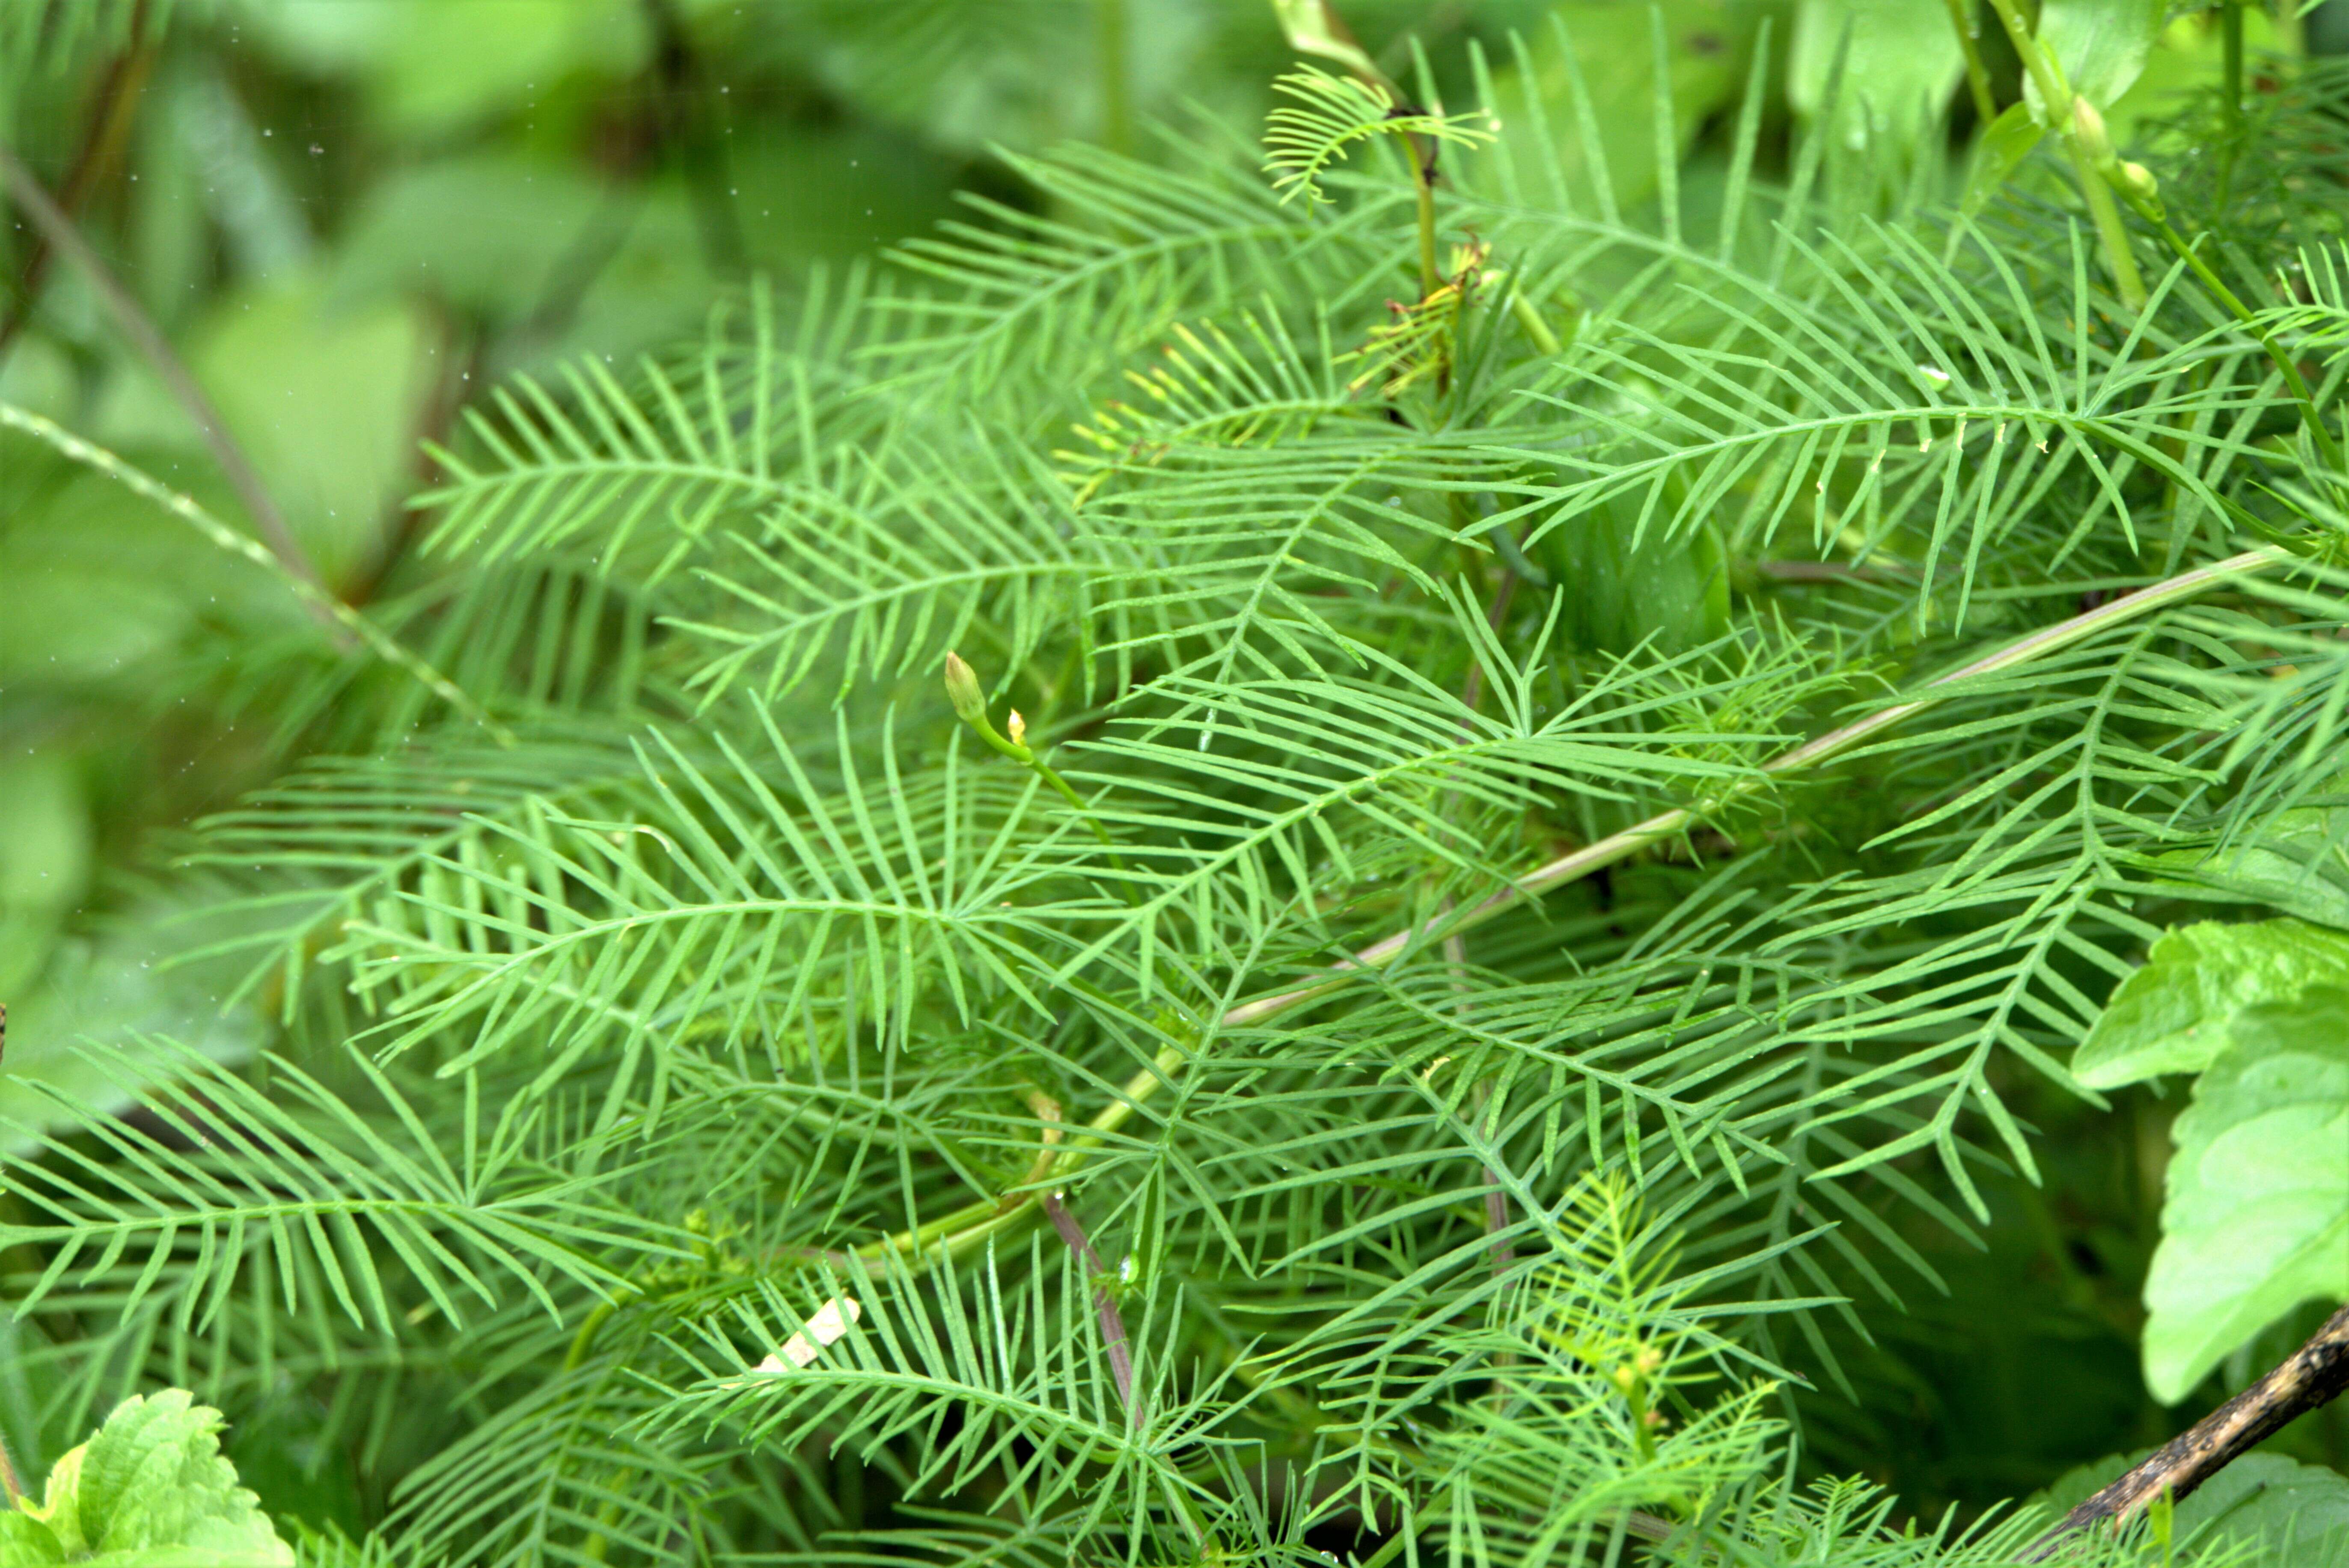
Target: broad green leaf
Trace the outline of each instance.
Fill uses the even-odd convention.
[[[2300,1463],[2283,1454],[2253,1452],[2232,1461],[2178,1507],[2175,1537],[2214,1557],[2255,1542],[2258,1548],[2245,1568],[2338,1568],[2349,1560],[2349,1479],[2332,1470]]]
[[[77,758],[62,748],[47,746],[0,759],[0,996],[15,995],[44,959],[63,919],[78,904],[88,882],[92,829]]]
[[[2041,10],[2036,36],[2043,46],[2053,49],[2070,88],[2100,108],[2119,99],[2143,70],[2148,53],[2161,34],[2168,12],[2167,0],[2047,0]],[[2026,101],[2036,105],[2035,94],[2027,91]]]
[[[0,1568],[30,1568],[36,1564],[85,1563],[107,1568],[290,1568],[295,1559],[250,1491],[238,1488],[236,1470],[219,1452],[220,1412],[193,1403],[186,1390],[169,1389],[150,1397],[134,1396],[117,1406],[95,1436],[60,1459],[50,1473],[41,1504],[26,1500],[0,1518]]]
[[[568,77],[623,79],[640,68],[652,43],[645,8],[624,0],[504,0],[487,5],[469,0],[426,0],[385,11],[388,24],[367,54],[377,108],[392,128],[410,134],[454,131],[511,108],[542,100]]]
[[[2281,812],[2256,831],[2209,855],[2179,856],[2175,861],[2194,882],[2334,928],[2349,931],[2349,774],[2328,783],[2313,803]]]
[[[2172,1537],[2182,1548],[2178,1561],[2189,1563],[2215,1558],[2231,1568],[2339,1568],[2349,1560],[2349,1478],[2324,1468],[2302,1464],[2282,1454],[2252,1452],[2231,1462],[2176,1508]],[[2028,1501],[2061,1515],[2151,1455],[2148,1449],[2108,1456],[2069,1471]]]
[[[2045,128],[2034,118],[2027,105],[2018,102],[2001,113],[1983,132],[1974,150],[1973,162],[1961,203],[1961,211],[1969,217],[1978,214],[2044,138]]]
[[[1917,147],[1945,108],[1963,72],[1963,57],[1943,0],[1801,0],[1796,11],[1786,93],[1792,108],[1808,119],[1825,111],[1838,51],[1843,49],[1843,69],[1835,108],[1837,139],[1854,149],[1881,140],[1889,150]]]
[[[1288,45],[1299,51],[1330,60],[1374,81],[1386,82],[1386,76],[1357,41],[1327,0],[1270,0]]]
[[[2147,964],[2123,982],[2075,1054],[2072,1071],[2085,1087],[2104,1090],[2166,1074],[2199,1071],[2211,1064],[2227,1046],[2231,1026],[2247,1008],[2293,1001],[2313,987],[2349,985],[2349,938],[2295,919],[2241,924],[2206,922],[2175,929],[2153,943]]]
[[[221,300],[192,330],[186,359],[280,508],[296,541],[331,583],[373,561],[384,525],[414,481],[419,413],[433,384],[437,353],[419,308],[389,299],[338,307],[318,280],[302,277],[243,291]],[[93,424],[100,442],[119,449],[173,446],[188,456],[191,475],[164,472],[176,484],[202,486],[215,472],[183,410],[144,366],[123,368],[107,387]],[[187,531],[150,507],[150,521]],[[242,516],[233,500],[220,509],[225,517]]]
[[[2161,1238],[2147,1282],[2143,1352],[2147,1386],[2165,1403],[2179,1399],[2230,1351],[2290,1309],[2312,1298],[2349,1299],[2349,987],[2313,988],[2295,1001],[2250,1008],[2233,1021],[2232,1043],[2195,1086],[2194,1101],[2172,1128],[2177,1151],[2168,1169]]]
[[[2178,17],[2162,29],[2136,81],[2117,100],[2104,107],[2106,122],[2116,147],[2126,148],[2137,139],[2141,124],[2176,114],[2183,94],[2217,86],[2222,78],[2223,46],[2217,7]],[[2271,49],[2298,53],[2300,27],[2289,6],[2282,22],[2260,6],[2245,5],[2241,12],[2246,56],[2252,59]]]
[[[76,413],[78,400],[75,366],[65,350],[53,339],[36,331],[26,331],[9,346],[9,354],[0,361],[0,400],[54,419],[68,419]]]
[[[595,183],[564,165],[508,153],[485,153],[429,162],[397,172],[371,189],[338,247],[330,301],[336,303],[390,293],[419,294],[499,324],[520,320],[543,303],[562,256],[595,215],[601,196]]]
[[[0,1090],[0,1147],[25,1148],[41,1127],[69,1119],[55,1096],[110,1109],[121,1106],[142,1087],[141,1072],[160,1077],[182,1068],[159,1041],[165,1037],[224,1064],[247,1059],[260,1043],[259,1004],[223,1007],[245,971],[234,955],[179,962],[185,953],[248,931],[256,920],[200,890],[141,897],[114,917],[94,936],[74,934],[54,943],[38,972],[0,993],[10,1007],[8,1037]],[[91,1059],[84,1046],[92,1040],[115,1048],[122,1058],[109,1066]],[[7,950],[22,923],[13,914],[0,922],[0,953]]]
[[[0,637],[0,690],[21,695],[42,689],[101,686],[109,694],[145,696],[160,656],[179,650],[196,624],[229,621],[274,631],[300,614],[279,582],[105,476],[77,469],[57,474],[48,484],[34,481],[32,463],[22,463],[10,475],[17,481],[0,514],[0,583],[6,588],[6,630]],[[208,471],[189,475],[196,499],[233,516],[234,503]]]
[[[1606,209],[1599,184],[1618,209],[1633,210],[1656,196],[1662,182],[1656,129],[1659,97],[1651,10],[1644,5],[1602,4],[1562,5],[1554,13],[1561,26],[1534,29],[1525,40],[1526,72],[1513,65],[1494,74],[1503,140],[1519,168],[1532,171],[1551,160],[1572,201],[1587,211]],[[1718,0],[1666,0],[1661,6],[1673,143],[1684,156],[1711,116],[1733,100],[1744,80],[1744,60],[1754,31],[1754,12]]]
[[[1539,563],[1556,584],[1568,585],[1560,631],[1575,645],[1592,651],[1624,653],[1651,637],[1660,651],[1677,652],[1710,640],[1727,628],[1729,604],[1726,566],[1717,538],[1708,527],[1682,538],[1666,538],[1663,524],[1651,517],[1641,538],[1640,502],[1628,499],[1609,502],[1555,527],[1537,542]]]
[[[873,127],[910,129],[928,146],[976,156],[999,147],[1034,150],[1072,136],[1099,136],[1104,125],[1102,6],[1097,0],[892,0],[885,9],[871,0],[795,0],[787,6],[709,5],[707,33],[716,47],[730,30],[749,52],[790,59]],[[1233,26],[1268,77],[1289,59],[1274,46],[1278,14],[1268,15],[1261,0],[1128,0],[1123,7],[1123,80],[1133,110],[1146,112],[1192,99],[1231,59],[1218,54],[1217,25]],[[784,150],[803,145],[796,128]]]
[[[332,582],[367,564],[389,511],[412,480],[419,410],[431,382],[423,321],[411,309],[385,303],[349,312],[330,310],[314,287],[298,285],[233,301],[200,339],[191,360],[322,573]]]

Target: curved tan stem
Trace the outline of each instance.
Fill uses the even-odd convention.
[[[2005,647],[1929,682],[1917,697],[1884,708],[1802,744],[1764,763],[1754,777],[1734,783],[1710,799],[1669,810],[1550,861],[1464,912],[1436,917],[1383,938],[1332,965],[1337,977],[1236,1006],[1222,1017],[1225,1026],[1250,1026],[1331,993],[1353,973],[1378,968],[1433,935],[1466,930],[1686,830],[1705,816],[1762,789],[1775,777],[1796,772],[1841,754],[1947,697],[1950,689],[1972,679],[2027,663],[2080,642],[2108,626],[2199,593],[2230,577],[2266,569],[2285,559],[2274,552],[2258,549],[2172,577],[2009,644]]]
[[[1253,1026],[1323,997],[1428,940],[1454,935],[1684,830],[1723,807],[1768,787],[1770,781],[1846,752],[1948,696],[1965,682],[2031,662],[2081,642],[2109,626],[2199,593],[2232,577],[2269,569],[2289,559],[2277,552],[2256,549],[2159,582],[2033,634],[1927,683],[1915,698],[1889,706],[1789,749],[1707,799],[1667,811],[1548,862],[1479,903],[1390,934],[1331,965],[1332,978],[1236,1006],[1220,1016],[1221,1028]],[[953,1257],[1019,1220],[1038,1205],[1046,1188],[1033,1184],[1000,1203],[974,1204],[929,1225],[901,1233],[858,1250],[874,1258],[899,1250],[919,1260],[937,1251]],[[1051,1175],[1068,1174],[1163,1087],[1179,1078],[1190,1059],[1188,1047],[1171,1044],[1124,1083],[1117,1099],[1087,1122],[1088,1131],[1045,1156]]]

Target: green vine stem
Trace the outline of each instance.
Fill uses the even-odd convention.
[[[2349,479],[2341,446],[2326,427],[2299,366],[2270,333],[2261,327],[2254,312],[2223,283],[2199,253],[2198,244],[2188,242],[2168,222],[2157,201],[2125,183],[2119,187],[2139,215],[2147,220],[2195,276],[2259,343],[2280,375],[2297,407],[2303,426],[2319,452],[2330,478],[2336,487]]]
[[[1112,151],[1123,155],[1132,152],[1133,136],[1129,56],[1130,52],[1127,0],[1095,0],[1097,67],[1101,97],[1104,144]]]
[[[1918,696],[1878,711],[1779,755],[1762,765],[1756,775],[1691,806],[1668,810],[1541,866],[1504,890],[1445,920],[1444,916],[1389,936],[1333,966],[1341,971],[1363,971],[1381,966],[1444,928],[1466,930],[1686,830],[1723,808],[1767,788],[1772,779],[1824,763],[1932,706],[1961,683],[2023,665],[2070,646],[2116,624],[2195,595],[2229,578],[2269,568],[2283,557],[2262,548],[2172,577],[2019,640],[1991,655],[1927,683]],[[1253,1026],[1337,990],[1350,976],[1340,976],[1235,1007],[1222,1020],[1226,1027]]]
[[[305,583],[312,592],[305,596],[305,606],[339,638],[348,633],[317,602],[332,597],[323,578],[300,547],[277,504],[206,393],[131,292],[119,282],[67,213],[8,147],[0,143],[0,187],[26,214],[54,252],[66,257],[79,271],[119,330],[184,411],[283,572]]]
[[[1433,137],[1423,152],[1414,138],[1406,137],[1407,148],[1413,162],[1416,197],[1421,294],[1423,301],[1433,296],[1442,282],[1437,255],[1434,191],[1436,151]]]

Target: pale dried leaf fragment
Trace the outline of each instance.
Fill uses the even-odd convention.
[[[823,1349],[839,1340],[862,1315],[861,1305],[853,1297],[833,1297],[807,1319],[803,1328],[791,1336],[779,1351],[765,1357],[753,1370],[761,1373],[777,1373],[810,1366]]]

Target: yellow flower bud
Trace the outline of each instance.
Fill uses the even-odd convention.
[[[1007,731],[1011,741],[1016,745],[1024,744],[1026,727],[1023,716],[1016,709],[1011,709],[1008,715]]]

